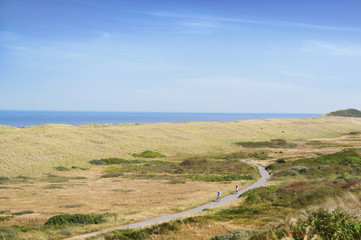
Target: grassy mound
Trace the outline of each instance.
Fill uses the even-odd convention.
[[[166,157],[166,156],[158,152],[150,151],[151,150],[147,150],[141,153],[137,154],[136,153],[132,154],[133,157],[146,158],[162,158]]]
[[[358,111],[360,110],[350,108],[350,109],[334,111],[335,112],[331,112],[325,115],[329,116],[333,116],[350,117],[361,117],[361,111]]]

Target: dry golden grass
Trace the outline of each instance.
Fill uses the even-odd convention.
[[[43,224],[49,217],[63,213],[101,213],[110,212],[119,214],[115,220],[100,226],[72,227],[73,233],[90,231],[178,212],[197,206],[215,199],[215,193],[220,188],[223,194],[233,192],[234,183],[210,183],[189,181],[184,184],[167,184],[167,180],[134,180],[123,178],[99,178],[106,167],[89,165],[88,160],[110,157],[122,157],[128,159],[134,159],[130,154],[150,150],[157,151],[171,157],[241,151],[255,151],[237,146],[233,142],[246,141],[259,141],[280,138],[296,142],[299,146],[288,149],[267,149],[275,159],[258,161],[262,165],[267,165],[279,158],[294,159],[300,157],[314,157],[316,153],[331,153],[343,149],[342,144],[360,148],[360,136],[342,135],[354,131],[361,131],[361,119],[351,118],[321,117],[310,119],[277,119],[228,122],[194,123],[180,123],[97,125],[71,126],[67,125],[47,125],[23,128],[0,126],[0,176],[14,177],[20,175],[32,177],[29,182],[0,185],[0,210],[8,210],[12,212],[32,210],[33,214],[17,216],[7,222],[0,223],[0,225],[34,225]],[[236,229],[232,224],[222,223],[200,228],[196,225],[191,225],[177,233],[177,239],[206,239],[217,234]],[[87,179],[72,179],[62,182],[50,182],[45,175],[49,173],[70,177],[83,176]],[[33,231],[20,235],[26,239],[47,239],[49,235],[39,231]],[[311,139],[334,143],[332,147],[319,148],[305,144]],[[84,171],[78,169],[64,172],[55,171],[54,166],[73,166],[91,168]],[[243,182],[246,186],[252,182]]]
[[[136,222],[182,211],[198,206],[216,199],[216,192],[220,188],[225,196],[233,192],[236,182],[232,183],[211,183],[194,181],[190,181],[180,184],[169,184],[167,180],[135,180],[124,178],[99,178],[104,168],[98,167],[87,171],[73,171],[57,173],[67,177],[82,176],[86,173],[87,179],[71,180],[63,182],[54,182],[47,180],[32,180],[32,182],[5,184],[0,185],[7,188],[1,189],[0,197],[7,197],[4,199],[0,199],[0,210],[9,210],[13,213],[18,211],[31,210],[35,213],[26,215],[16,216],[8,221],[0,223],[0,225],[43,225],[47,219],[55,215],[66,213],[82,213],[87,214],[94,213],[98,214],[103,213],[117,213],[118,217],[106,225],[118,225],[131,222]],[[236,183],[243,187],[250,185],[253,181],[239,181]],[[31,233],[27,239],[31,239]]]
[[[206,122],[142,124],[96,125],[72,126],[68,125],[45,125],[22,128],[17,128],[5,126],[0,126],[0,176],[12,176],[23,175],[39,177],[44,173],[52,172],[54,166],[62,165],[68,167],[74,166],[89,167],[88,160],[107,157],[115,157],[132,158],[130,153],[138,153],[148,149],[160,152],[169,156],[173,156],[189,154],[201,154],[234,151],[241,148],[231,143],[239,141],[254,141],[281,138],[288,140],[297,140],[317,138],[335,137],[353,131],[361,131],[361,119],[336,117],[319,117],[310,119],[274,119],[227,122]]]

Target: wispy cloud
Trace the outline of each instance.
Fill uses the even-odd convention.
[[[342,56],[349,57],[361,57],[361,46],[349,45],[341,45],[318,41],[309,41],[311,42],[306,42],[305,47],[301,50],[308,52],[319,52],[327,54]]]
[[[233,23],[244,24],[251,24],[268,26],[281,27],[294,28],[316,30],[337,31],[352,32],[361,32],[361,28],[354,28],[341,26],[323,25],[302,23],[289,21],[280,21],[272,19],[243,18],[231,18],[215,16],[208,15],[188,14],[182,14],[169,12],[157,11],[152,12],[143,12],[141,13],[160,17],[175,18],[180,19],[188,21],[191,20],[206,21],[210,23],[217,24]],[[212,24],[206,24],[205,27],[210,27]]]

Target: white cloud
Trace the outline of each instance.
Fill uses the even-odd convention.
[[[153,12],[139,12],[141,13],[150,15],[154,16],[183,19],[196,21],[195,20],[209,21],[207,22],[212,23],[216,26],[227,23],[237,23],[252,24],[272,26],[279,27],[298,28],[305,29],[311,29],[333,31],[358,32],[361,32],[361,28],[355,28],[339,26],[325,25],[311,24],[301,23],[289,21],[280,21],[272,19],[242,18],[230,18],[214,16],[207,15],[189,14],[180,14],[176,13],[159,11]],[[206,23],[205,27],[209,27],[211,25]]]
[[[305,47],[301,50],[308,52],[317,52],[334,55],[350,57],[361,57],[361,46],[347,45],[341,45],[333,44],[325,42],[317,41],[312,41],[310,42],[306,42]]]

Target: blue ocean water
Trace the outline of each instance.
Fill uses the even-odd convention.
[[[8,125],[17,127],[21,127],[38,125],[54,123],[59,124],[82,125],[87,124],[103,124],[110,123],[114,124],[123,123],[148,123],[171,122],[187,122],[200,121],[204,122],[217,121],[229,121],[255,119],[280,118],[308,118],[318,116],[318,114],[283,114],[261,113],[160,113],[138,112],[85,112],[51,111],[0,111],[0,125]]]

